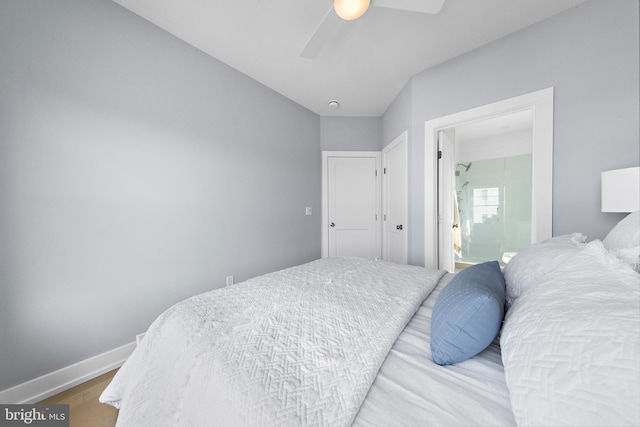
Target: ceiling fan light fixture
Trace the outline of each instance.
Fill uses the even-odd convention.
[[[371,0],[334,0],[334,7],[335,11],[339,17],[345,20],[354,20],[359,18],[365,13],[369,6]]]

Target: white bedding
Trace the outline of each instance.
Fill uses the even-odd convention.
[[[496,342],[477,356],[456,365],[440,366],[432,361],[429,343],[431,315],[437,296],[453,275],[447,274],[424,302],[391,349],[354,422],[355,426],[510,426],[516,425],[511,409],[499,347]]]
[[[120,407],[117,426],[291,425],[348,425],[352,423],[385,357],[399,334],[428,294],[434,289],[443,272],[368,260],[328,258],[264,276],[188,299],[170,308],[153,323],[143,341],[100,397],[100,401]]]
[[[519,426],[640,426],[640,275],[605,250],[601,241],[593,241],[566,263],[542,277],[536,285],[524,292],[507,313],[501,339],[506,376],[515,417]]]

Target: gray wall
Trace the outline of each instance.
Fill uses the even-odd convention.
[[[443,64],[415,75],[383,117],[384,142],[404,128],[409,130],[410,182],[409,226],[412,231],[410,235],[409,263],[424,265],[424,127],[425,121],[548,87],[555,86],[554,131],[553,235],[559,235],[581,230],[591,239],[602,238],[624,215],[600,212],[600,171],[639,165],[639,2],[635,0],[604,1],[598,0],[589,2]]]
[[[382,117],[382,130],[383,148],[403,132],[412,128],[413,108],[413,83],[411,79],[396,97],[387,109]],[[412,157],[410,151],[408,157]],[[413,147],[409,146],[410,150]]]
[[[322,116],[320,122],[320,129],[321,147],[323,151],[380,151],[383,145],[382,136],[382,121],[380,117],[338,117]]]
[[[234,274],[237,281],[320,257],[320,117],[182,42],[108,0],[0,1],[0,390],[133,341],[161,311],[182,298],[224,285],[225,276]],[[317,214],[305,217],[305,206],[310,206]]]

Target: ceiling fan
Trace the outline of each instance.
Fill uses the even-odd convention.
[[[445,0],[334,0],[334,4],[328,11],[306,44],[300,55],[302,57],[312,59],[316,57],[332,35],[336,33],[341,25],[345,24],[345,21],[357,19],[365,13],[371,2],[372,6],[403,10],[420,13],[436,14],[440,11]]]

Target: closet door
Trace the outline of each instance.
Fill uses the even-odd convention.
[[[325,202],[323,206],[323,256],[351,256],[367,258],[379,258],[381,253],[380,230],[380,178],[379,173],[380,153],[324,152],[323,157],[323,177]]]
[[[408,234],[407,227],[408,193],[407,134],[406,130],[387,146],[382,150],[383,176],[383,216],[382,227],[383,237],[382,242],[383,260],[403,264],[407,264],[408,258]]]

